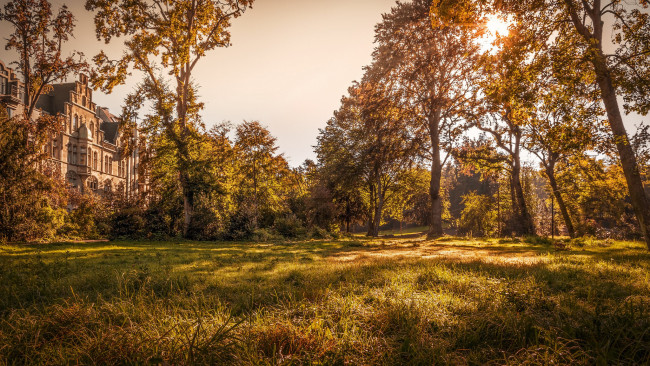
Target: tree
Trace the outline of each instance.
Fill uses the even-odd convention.
[[[363,198],[364,184],[364,167],[358,158],[360,141],[349,139],[348,136],[351,125],[344,119],[339,119],[339,109],[329,121],[324,129],[319,129],[318,141],[315,150],[317,155],[318,181],[311,194],[313,203],[319,206],[312,209],[315,220],[323,225],[325,220],[332,216],[328,211],[323,212],[323,208],[331,202],[334,206],[333,210],[335,214],[342,222],[346,232],[350,232],[352,223],[363,220],[367,215],[367,205]]]
[[[321,131],[317,148],[320,166],[329,171],[334,172],[335,179],[341,181],[345,192],[362,192],[366,202],[369,236],[378,236],[383,216],[384,205],[394,192],[394,185],[400,173],[409,167],[412,163],[419,140],[412,135],[407,122],[408,117],[399,103],[402,100],[396,92],[394,85],[374,78],[372,65],[368,70],[362,81],[351,86],[348,91],[349,95],[342,98],[340,109],[336,112],[334,118],[329,121],[326,129]],[[348,201],[346,211],[351,211],[353,201]]]
[[[568,232],[571,237],[575,237],[575,231],[573,223],[556,178],[556,171],[558,163],[566,160],[573,155],[580,154],[593,145],[599,133],[597,119],[601,114],[599,106],[594,101],[593,95],[595,90],[587,80],[573,84],[574,88],[562,83],[560,79],[566,78],[567,71],[575,73],[572,77],[578,79],[590,78],[590,73],[582,73],[580,65],[575,63],[571,58],[562,60],[562,55],[547,55],[540,60],[543,65],[544,70],[540,73],[535,106],[536,110],[535,115],[524,129],[527,139],[525,147],[540,160],[553,194],[559,207]]]
[[[463,117],[464,111],[471,107],[475,94],[474,82],[475,70],[475,62],[479,54],[479,47],[475,40],[482,32],[478,29],[444,24],[435,17],[433,28],[429,11],[431,0],[416,0],[408,3],[398,3],[389,14],[385,14],[381,23],[377,25],[375,41],[378,45],[373,55],[377,64],[377,73],[389,79],[395,79],[404,92],[404,98],[408,100],[415,116],[411,120],[414,129],[427,136],[426,143],[422,145],[422,153],[431,163],[431,176],[429,192],[431,203],[431,224],[429,237],[438,237],[443,235],[442,217],[443,209],[440,187],[443,167],[449,156],[442,158],[441,151],[450,152],[453,143],[466,127]]]
[[[629,140],[624,124],[617,97],[622,96],[625,102],[624,106],[627,111],[636,111],[646,115],[650,109],[650,17],[639,8],[647,8],[649,4],[644,0],[636,1],[630,6],[620,1],[605,1],[597,0],[587,1],[564,0],[552,3],[558,10],[558,20],[562,21],[560,31],[568,31],[564,34],[567,39],[577,34],[572,40],[571,46],[580,50],[581,56],[590,63],[601,93],[601,99],[606,109],[608,120],[620,158],[632,203],[643,235],[650,251],[650,200],[645,193],[636,156]],[[609,15],[614,20],[609,23],[613,28],[611,41],[615,46],[615,52],[608,55],[605,51],[604,41],[605,23]]]
[[[253,229],[259,227],[261,213],[277,213],[283,209],[284,193],[284,180],[289,174],[289,168],[287,162],[282,154],[277,154],[276,138],[272,136],[269,130],[261,125],[258,121],[245,121],[236,127],[236,135],[234,147],[238,170],[237,174],[238,184],[237,198],[240,206],[240,211],[250,209]]]
[[[494,152],[484,149],[490,145],[478,144],[483,150],[474,150],[472,154],[466,154],[459,156],[465,160],[477,158],[477,153],[488,154],[483,160],[497,159],[504,162],[510,176],[512,210],[514,214],[510,227],[517,235],[530,235],[535,233],[534,223],[527,206],[521,181],[521,152],[524,141],[524,126],[531,124],[535,111],[536,91],[539,85],[540,64],[537,60],[541,54],[539,44],[535,42],[536,30],[534,26],[519,24],[503,42],[500,51],[495,54],[485,54],[481,60],[483,75],[477,82],[481,85],[482,98],[479,108],[467,115],[474,127],[491,137],[491,142],[501,153],[494,157]]]
[[[407,123],[408,119],[399,103],[401,99],[393,88],[393,84],[387,84],[382,81],[373,79],[372,65],[363,80],[349,89],[350,97],[343,99],[343,106],[338,118],[352,121],[353,128],[349,130],[349,138],[359,142],[358,148],[361,148],[357,158],[365,174],[370,206],[368,232],[368,236],[378,236],[381,223],[383,219],[383,212],[386,201],[395,192],[393,188],[401,172],[411,165],[419,140],[411,135]]]
[[[54,133],[60,131],[62,117],[38,113],[36,106],[39,97],[51,90],[51,83],[64,80],[70,73],[75,74],[83,70],[87,65],[82,59],[82,54],[73,51],[68,57],[63,56],[62,49],[73,33],[74,18],[64,5],[54,17],[51,6],[47,0],[14,0],[5,4],[0,13],[0,21],[7,21],[14,30],[8,35],[5,50],[16,50],[18,54],[17,69],[23,78],[23,90],[19,91],[24,104],[21,113],[10,119],[2,108],[0,119],[0,206],[3,212],[0,216],[0,234],[11,240],[35,240],[55,234],[43,232],[62,219],[67,198],[60,175],[55,166],[48,163],[44,147]]]
[[[51,88],[51,83],[58,81],[64,81],[69,74],[76,74],[88,67],[83,58],[83,53],[74,51],[68,56],[64,58],[62,48],[73,34],[75,19],[64,4],[53,18],[52,7],[48,0],[14,0],[4,5],[4,11],[0,12],[0,20],[10,23],[14,29],[7,39],[6,50],[14,49],[19,53],[18,70],[23,77],[23,101],[25,106],[24,115],[25,119],[32,120],[37,102],[40,96],[48,93]]]
[[[177,0],[164,2],[156,0],[86,0],[86,10],[96,11],[95,18],[97,38],[109,43],[113,37],[127,37],[124,43],[126,49],[120,60],[111,60],[103,51],[93,58],[98,68],[93,75],[93,85],[109,93],[116,85],[124,83],[129,73],[129,67],[144,73],[148,80],[149,94],[161,108],[166,109],[166,118],[161,120],[163,129],[174,145],[179,163],[178,177],[183,196],[184,216],[183,234],[187,236],[193,214],[195,189],[192,184],[189,174],[192,163],[190,156],[190,143],[193,126],[191,120],[203,106],[197,101],[192,74],[197,64],[209,51],[230,45],[230,35],[228,28],[232,19],[241,16],[254,0]],[[159,72],[164,71],[170,78]]]

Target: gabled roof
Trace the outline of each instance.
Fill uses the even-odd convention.
[[[104,133],[104,140],[114,145],[117,145],[117,140],[119,127],[120,123],[119,118],[110,113],[109,109],[102,107],[97,107],[97,114],[101,121],[100,128]]]
[[[76,87],[76,83],[65,83],[63,84],[56,84],[52,85],[52,90],[48,94],[39,96],[36,107],[46,112],[51,115],[54,115],[65,112],[65,103],[69,101],[71,91],[74,91]]]

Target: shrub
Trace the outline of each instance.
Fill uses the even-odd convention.
[[[464,205],[459,222],[459,226],[458,230],[459,234],[470,234],[475,237],[490,236],[495,233],[496,225],[496,212],[492,209],[492,205],[490,197],[470,192],[462,197],[462,202]]]
[[[331,239],[332,237],[328,231],[324,229],[317,226],[312,228],[309,232],[309,237],[313,239]]]
[[[139,239],[145,237],[145,227],[146,225],[143,211],[137,207],[129,207],[116,211],[112,217],[111,222],[110,239],[123,238]]]
[[[274,229],[281,235],[286,238],[291,238],[304,237],[307,232],[302,223],[294,214],[290,214],[283,217],[277,218],[274,224]]]

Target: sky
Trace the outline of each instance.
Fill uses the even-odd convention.
[[[389,12],[396,0],[258,0],[243,16],[233,20],[231,30],[231,47],[212,50],[196,67],[194,76],[200,87],[199,94],[206,107],[202,114],[207,127],[225,121],[237,124],[245,120],[257,120],[268,128],[277,139],[278,146],[292,166],[299,166],[306,158],[315,159],[313,150],[318,132],[338,108],[340,100],[354,80],[359,80],[363,74],[362,67],[370,63],[374,36],[374,25],[381,20],[381,14]],[[111,57],[120,57],[122,40],[115,39],[108,45],[96,40],[92,13],[85,10],[81,0],[53,0],[56,9],[65,2],[76,17],[77,25],[69,47],[82,51],[89,60],[103,48]],[[140,78],[134,75],[125,85],[115,89],[111,95],[104,95],[97,91],[93,97],[94,102],[119,114],[124,97],[133,90]],[[3,61],[17,57],[2,47],[0,53]],[[8,34],[10,30],[6,24],[1,24],[0,34]],[[1,7],[7,0],[0,0]]]

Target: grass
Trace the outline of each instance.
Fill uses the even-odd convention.
[[[424,226],[419,226],[421,227],[414,227],[404,228],[404,229],[400,231],[399,229],[389,230],[384,230],[379,233],[382,236],[403,236],[401,235],[416,236],[413,234],[421,234],[425,235],[428,230],[428,227]]]
[[[650,364],[650,255],[639,242],[575,241],[560,250],[544,240],[465,240],[457,237],[436,241],[396,238],[373,240],[355,240],[257,243],[128,242],[56,244],[28,246],[0,246],[0,364],[389,364]]]

